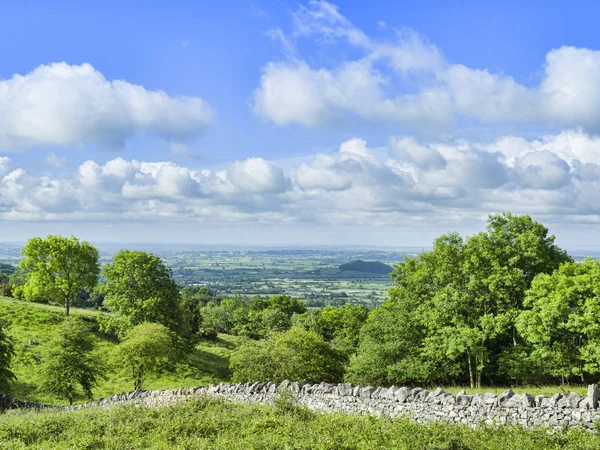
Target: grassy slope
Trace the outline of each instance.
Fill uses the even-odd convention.
[[[480,449],[558,450],[595,449],[600,448],[600,435],[579,429],[550,434],[545,429],[525,430],[515,426],[485,427],[473,430],[466,426],[441,424],[420,425],[405,419],[389,419],[366,416],[314,413],[282,402],[277,406],[263,406],[231,403],[199,397],[196,401],[153,409],[133,406],[123,406],[104,409],[98,408],[66,412],[47,411],[39,412],[10,412],[0,416],[0,440],[3,448],[22,449],[84,448],[91,449],[229,449],[233,450],[260,449],[435,449],[439,450]]]
[[[63,308],[19,301],[12,299],[0,297],[0,318],[9,324],[9,333],[14,339],[17,355],[13,362],[12,368],[18,379],[11,394],[20,399],[56,404],[64,403],[57,399],[46,395],[38,390],[40,379],[36,371],[40,357],[40,345],[47,341],[49,333],[64,317]],[[231,336],[221,335],[216,342],[200,342],[189,356],[189,364],[179,368],[176,373],[165,374],[149,379],[144,388],[149,389],[168,389],[186,386],[193,386],[230,380],[229,355],[241,339]],[[107,377],[94,391],[94,397],[105,397],[112,394],[132,390],[133,386],[127,374],[114,367],[107,372]],[[110,355],[117,342],[101,334],[97,334],[96,350],[104,361],[110,361]],[[72,309],[72,315],[92,319],[97,314],[96,310]]]
[[[40,345],[46,341],[49,331],[64,318],[63,308],[21,301],[0,297],[0,318],[9,323],[9,332],[15,340],[17,355],[13,364],[13,370],[18,378],[12,394],[19,399],[58,404],[63,403],[59,400],[45,395],[37,390],[40,383],[36,370],[39,359]],[[148,380],[145,389],[168,389],[229,381],[231,374],[228,367],[230,353],[242,339],[233,336],[221,335],[217,342],[205,341],[196,346],[193,354],[189,355],[190,365],[180,368],[177,373],[161,375]],[[94,391],[94,396],[98,398],[121,392],[132,390],[132,383],[127,374],[113,368],[108,375]],[[557,392],[567,393],[574,391],[585,397],[587,393],[587,386],[567,386],[563,389],[559,386],[525,386],[512,389],[516,393],[527,392],[534,396],[539,394],[551,395]],[[97,350],[104,361],[108,361],[112,350],[117,343],[103,335],[97,334]],[[71,314],[92,319],[98,312],[91,310],[74,308]],[[482,388],[483,392],[501,393],[506,387]],[[444,387],[447,392],[455,394],[464,387]],[[476,393],[474,389],[465,388],[469,394]]]

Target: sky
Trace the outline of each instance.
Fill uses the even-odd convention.
[[[600,5],[594,2],[352,1],[223,0],[219,2],[162,1],[6,1],[0,3],[0,176],[0,241],[20,241],[49,234],[73,235],[96,242],[122,242],[286,246],[428,246],[435,237],[450,230],[470,235],[483,229],[487,215],[504,211],[530,215],[548,226],[560,245],[573,249],[600,249],[600,35],[595,31]]]

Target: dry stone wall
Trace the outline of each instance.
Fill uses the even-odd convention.
[[[60,409],[79,409],[93,406],[104,407],[121,404],[137,404],[149,406],[167,405],[199,395],[219,397],[238,402],[270,404],[283,389],[292,391],[298,403],[316,411],[382,415],[392,417],[407,416],[420,423],[435,421],[467,424],[473,426],[483,424],[517,424],[527,428],[545,426],[554,429],[577,426],[593,429],[595,421],[600,420],[600,390],[594,385],[589,386],[586,399],[573,392],[569,395],[555,394],[551,397],[516,394],[508,390],[497,396],[491,393],[468,395],[463,391],[454,396],[439,388],[431,392],[420,388],[394,387],[388,388],[325,383],[313,384],[284,381],[280,383],[250,383],[224,384],[164,391],[145,391],[141,390],[116,395],[81,405]],[[30,403],[20,402],[0,394],[0,409],[19,408],[44,408],[49,406]]]

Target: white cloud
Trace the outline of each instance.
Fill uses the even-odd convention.
[[[15,74],[12,78],[0,81],[0,147],[9,150],[47,144],[63,146],[72,146],[91,144],[114,148],[122,147],[127,139],[139,133],[153,132],[168,140],[181,142],[200,135],[211,118],[211,111],[205,102],[197,97],[172,97],[161,91],[152,91],[122,80],[108,80],[89,64],[70,65],[63,62],[40,66],[26,75]]]
[[[383,121],[422,126],[449,127],[461,121],[495,124],[536,124],[561,128],[582,127],[592,133],[600,131],[600,51],[573,47],[561,47],[548,52],[539,85],[525,86],[506,74],[473,68],[447,61],[440,50],[421,36],[410,30],[398,30],[394,40],[373,39],[355,26],[339,12],[338,7],[324,1],[311,1],[308,7],[300,6],[294,15],[292,38],[309,38],[318,41],[322,52],[330,56],[329,61],[335,61],[342,53],[336,45],[344,43],[355,48],[361,55],[353,60],[344,60],[330,66],[313,66],[296,55],[283,62],[269,62],[264,66],[259,85],[253,93],[253,108],[255,113],[280,125],[295,123],[311,126],[332,124],[353,116],[372,121]]]
[[[342,142],[336,152],[315,154],[312,158],[289,164],[285,170],[272,162],[256,157],[232,163],[219,170],[189,168],[170,162],[148,162],[116,158],[103,164],[86,160],[74,173],[53,177],[36,175],[18,167],[6,157],[0,158],[0,220],[79,220],[108,222],[135,220],[181,220],[228,224],[253,222],[275,224],[290,223],[371,226],[392,226],[422,218],[435,216],[467,221],[471,217],[480,217],[490,212],[505,210],[581,220],[600,214],[597,196],[600,182],[600,140],[579,130],[570,130],[534,140],[509,135],[490,143],[480,143],[463,140],[424,142],[411,137],[389,139],[389,156],[373,151],[363,139],[355,138]]]

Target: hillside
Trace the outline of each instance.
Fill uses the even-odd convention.
[[[64,404],[64,402],[45,394],[39,390],[40,380],[36,370],[41,358],[41,345],[46,342],[52,330],[64,317],[64,308],[15,300],[10,298],[0,297],[0,318],[8,324],[8,332],[14,339],[16,355],[13,361],[12,369],[18,379],[11,393],[14,397],[24,400],[55,404]],[[229,355],[242,339],[240,338],[221,334],[216,342],[206,341],[200,342],[188,357],[188,361],[178,366],[174,372],[149,379],[144,387],[148,389],[168,389],[186,386],[194,386],[230,380]],[[109,367],[106,377],[94,391],[94,398],[132,390],[132,382],[127,374],[114,367]],[[96,333],[96,349],[103,361],[110,362],[112,352],[118,343],[101,333]],[[71,310],[71,315],[80,317],[94,325],[98,311],[76,308]]]
[[[341,270],[347,271],[351,271],[375,274],[386,275],[393,271],[393,267],[381,262],[377,261],[369,261],[356,260],[340,265],[339,268]]]

